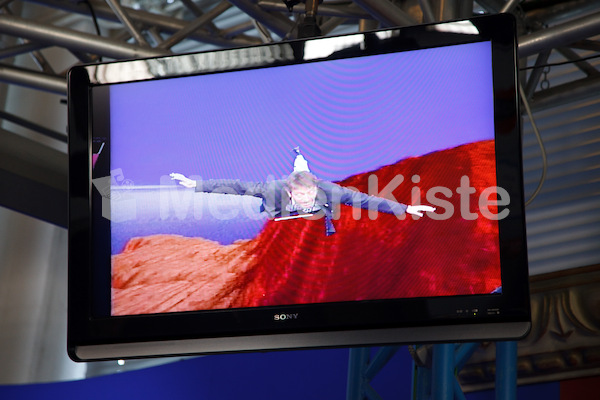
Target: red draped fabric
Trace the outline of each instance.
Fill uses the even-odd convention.
[[[121,254],[113,256],[113,313],[118,315],[240,307],[412,297],[461,295],[491,292],[501,285],[498,240],[498,222],[487,217],[496,214],[496,208],[487,201],[497,199],[484,190],[496,187],[493,141],[484,141],[403,160],[393,165],[383,166],[377,170],[350,177],[338,183],[367,193],[393,196],[397,201],[408,204],[430,204],[437,207],[436,214],[418,218],[407,215],[402,220],[393,215],[380,213],[370,218],[368,211],[341,205],[335,224],[337,234],[325,236],[324,220],[299,219],[279,222],[269,221],[255,238],[224,245],[201,238],[189,238],[173,235],[159,235],[132,239]]]

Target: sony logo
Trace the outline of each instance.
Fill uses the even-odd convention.
[[[294,320],[298,318],[298,313],[292,314],[287,314],[281,313],[283,314],[275,314],[274,316],[274,320],[277,321]]]

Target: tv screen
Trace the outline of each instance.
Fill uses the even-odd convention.
[[[524,221],[514,19],[506,14],[460,21],[270,44],[261,46],[74,67],[69,74],[70,201],[69,250],[69,353],[74,360],[89,360],[275,349],[516,338],[529,330],[528,276]]]

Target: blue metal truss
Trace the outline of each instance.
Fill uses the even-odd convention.
[[[413,362],[413,377],[412,400],[464,400],[465,396],[457,379],[457,375],[479,345],[479,343],[450,344],[433,344],[431,366],[418,366]],[[354,348],[350,350],[346,400],[383,400],[371,385],[371,381],[401,347],[393,346],[380,348],[373,358],[370,357],[371,348]],[[517,345],[515,341],[496,342],[496,379],[495,394],[496,400],[516,400],[517,360]]]

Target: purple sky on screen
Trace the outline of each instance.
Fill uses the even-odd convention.
[[[373,170],[409,156],[416,156],[466,143],[494,138],[491,46],[489,42],[289,66],[190,77],[114,85],[110,92],[111,122],[111,169],[121,168],[125,177],[136,185],[159,185],[161,176],[176,172],[208,178],[236,178],[261,182],[270,176],[279,178],[290,173],[294,154],[290,150],[299,145],[314,172],[319,178],[336,181],[357,173]]]

